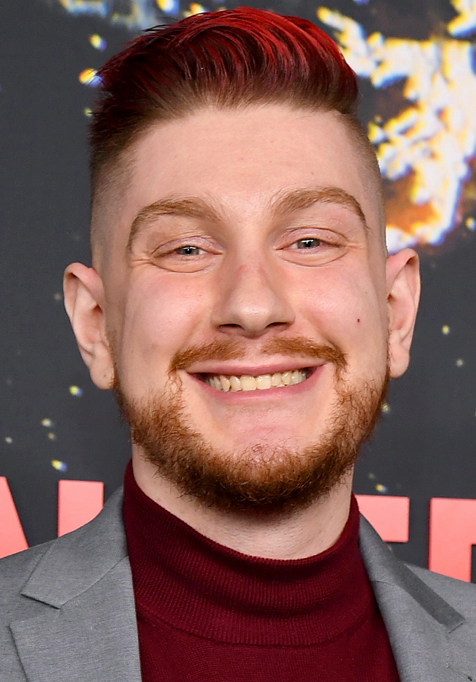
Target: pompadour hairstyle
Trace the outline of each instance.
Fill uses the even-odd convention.
[[[187,17],[172,25],[155,27],[129,43],[124,50],[109,60],[99,72],[101,83],[90,130],[92,186],[94,191],[102,171],[106,166],[110,167],[131,144],[154,123],[182,118],[203,107],[239,108],[251,105],[284,103],[298,109],[338,111],[354,131],[361,146],[373,153],[365,133],[356,118],[358,95],[356,77],[333,40],[312,23],[297,17],[285,16],[247,7],[240,7],[233,10],[204,13]]]

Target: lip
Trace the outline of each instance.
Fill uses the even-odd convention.
[[[238,366],[231,363],[216,364],[208,363],[203,363],[189,367],[186,371],[189,375],[211,374],[229,376],[238,376],[249,375],[254,376],[306,369],[314,370],[325,363],[323,362],[319,363],[314,360],[304,360],[294,361],[256,365],[242,365]]]
[[[244,402],[260,400],[271,400],[281,398],[291,398],[307,392],[313,388],[321,375],[326,363],[319,365],[305,366],[313,370],[311,374],[305,381],[284,387],[279,387],[262,390],[227,392],[215,389],[199,378],[198,374],[206,374],[204,372],[189,374],[190,378],[204,391],[207,396],[221,403],[230,404],[239,404]],[[296,365],[294,369],[302,369],[303,365]],[[240,372],[243,372],[243,368],[240,368]],[[272,372],[262,372],[265,373],[274,373]]]

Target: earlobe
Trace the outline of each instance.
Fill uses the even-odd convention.
[[[82,357],[90,372],[93,382],[101,389],[110,389],[114,379],[114,368],[110,346],[107,338],[105,319],[103,308],[104,302],[104,292],[102,280],[96,270],[87,267],[79,263],[73,263],[67,267],[63,280],[65,305],[78,345]]]
[[[419,261],[417,253],[411,249],[403,249],[403,250],[387,258],[387,302],[388,308],[390,376],[396,378],[405,372],[409,363],[411,345],[420,295],[420,284]]]

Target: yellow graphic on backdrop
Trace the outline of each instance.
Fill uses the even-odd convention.
[[[446,234],[465,217],[468,230],[476,227],[475,219],[464,215],[464,202],[476,202],[476,187],[471,187],[472,162],[476,155],[476,79],[473,44],[463,38],[476,31],[476,0],[450,0],[458,15],[446,25],[448,36],[419,41],[404,38],[386,37],[379,32],[367,35],[364,27],[353,19],[327,7],[317,8],[317,18],[336,32],[335,36],[351,66],[360,77],[367,79],[379,91],[393,84],[401,90],[399,114],[386,116],[379,110],[368,127],[369,137],[375,145],[383,177],[386,181],[388,246],[392,252],[405,245],[439,244]],[[159,23],[164,14],[176,19],[208,9],[197,3],[184,3],[177,0],[130,0],[127,11],[113,12],[113,3],[108,0],[57,0],[70,14],[93,14],[135,30]],[[95,85],[87,76],[91,70],[85,70],[79,78]]]
[[[448,38],[420,41],[397,38],[385,38],[380,32],[367,36],[363,27],[352,19],[325,7],[320,7],[316,14],[322,22],[336,30],[336,37],[348,62],[359,76],[369,79],[375,88],[383,88],[392,83],[403,81],[402,96],[411,104],[383,122],[379,117],[369,123],[369,136],[376,146],[382,176],[393,184],[387,204],[387,240],[391,252],[405,245],[438,244],[455,224],[464,181],[471,176],[471,161],[476,153],[476,75],[474,69],[474,48],[470,42]],[[466,31],[476,27],[476,2],[453,0],[454,7],[463,13],[447,27],[454,33],[464,27]]]

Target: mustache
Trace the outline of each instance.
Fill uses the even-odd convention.
[[[347,365],[347,359],[341,349],[334,345],[318,343],[301,336],[288,337],[275,337],[268,340],[258,349],[262,355],[285,355],[291,357],[297,357],[314,358],[328,362],[333,363],[338,371],[343,371]],[[247,350],[242,341],[237,339],[227,339],[225,340],[217,340],[207,344],[192,346],[176,353],[172,359],[170,372],[187,368],[194,363],[210,360],[222,361],[246,358]]]

